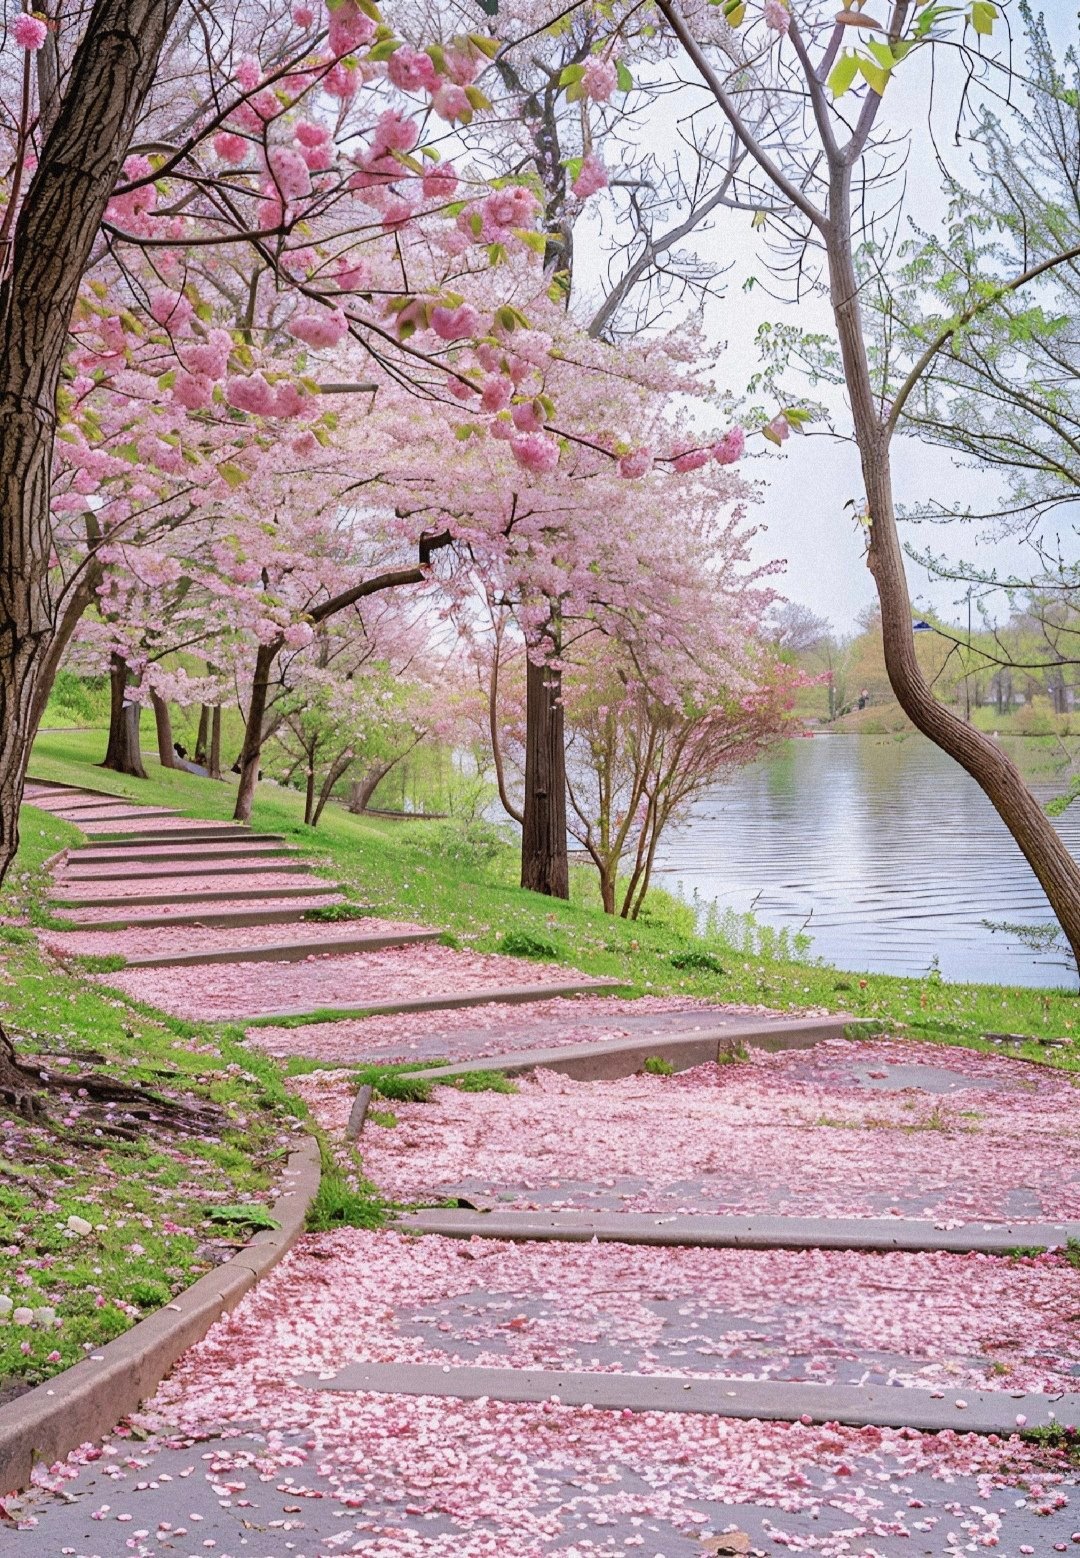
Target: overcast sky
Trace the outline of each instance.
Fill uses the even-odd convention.
[[[822,436],[789,439],[783,453],[754,461],[751,470],[768,481],[763,501],[752,512],[752,520],[766,528],[757,546],[760,559],[782,557],[788,562],[783,592],[829,618],[837,629],[845,632],[876,595],[863,558],[864,538],[844,504],[864,492],[854,446]],[[747,274],[763,269],[748,214],[722,212],[712,230],[694,239],[698,252],[732,267],[723,296],[709,302],[705,318],[711,339],[727,342],[722,378],[734,389],[741,390],[759,366],[754,337],[763,321],[796,320],[805,329],[831,331],[831,316],[825,299],[812,299],[796,308],[742,287]],[[894,78],[883,102],[889,124],[911,130],[906,211],[923,229],[931,229],[946,211],[927,124],[927,56],[917,57]],[[894,472],[898,508],[932,498],[958,508],[992,507],[1001,487],[996,477],[959,466],[947,452],[904,440],[894,445]],[[977,544],[971,528],[905,530],[916,544],[976,557],[983,566],[994,562],[1003,572],[1024,562],[1018,549]],[[912,595],[960,621],[959,586],[932,582],[914,565],[908,566]],[[945,91],[939,75],[936,141],[949,150],[956,172],[962,172],[967,149],[950,149],[957,93]],[[675,120],[690,109],[695,96],[687,88],[666,101],[648,130],[674,146]],[[1053,35],[1064,43],[1076,37],[1076,10],[1064,0],[1050,0],[1044,9]],[[587,259],[600,259],[585,233],[577,251],[576,278],[580,283]],[[848,426],[842,401],[836,403],[836,424],[841,431]],[[1021,25],[1015,4],[1009,9],[1018,34]]]

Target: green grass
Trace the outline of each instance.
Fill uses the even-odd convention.
[[[279,831],[310,853],[320,871],[342,881],[356,900],[372,904],[377,914],[425,923],[450,933],[458,945],[490,952],[521,945],[556,947],[568,963],[584,972],[625,980],[631,993],[692,995],[720,1001],[761,1003],[784,1011],[812,1007],[849,1014],[869,1031],[894,1030],[937,1041],[1017,1054],[1074,1070],[1079,1064],[1080,1003],[1074,991],[951,983],[936,977],[910,978],[846,972],[814,961],[784,957],[783,947],[764,939],[757,954],[744,935],[736,947],[717,937],[698,937],[692,908],[654,892],[637,923],[604,916],[597,901],[593,872],[572,869],[572,898],[568,904],[523,891],[517,885],[517,852],[493,839],[491,828],[439,822],[400,825],[328,806],[318,831],[303,826],[301,798],[294,792],[262,786],[256,798],[252,824],[260,830]],[[40,736],[31,767],[34,775],[95,786],[142,801],[172,805],[205,817],[228,818],[234,801],[231,786],[160,768],[148,759],[148,781],[129,779],[90,767],[104,751],[101,731],[74,731]]]
[[[0,1157],[0,1311],[53,1310],[57,1323],[0,1324],[0,1401],[79,1360],[163,1304],[232,1252],[264,1219],[298,1119],[308,1115],[275,1063],[243,1046],[239,1028],[181,1022],[122,999],[87,977],[92,968],[114,960],[72,960],[64,967],[42,957],[30,926],[46,920],[43,902],[48,858],[81,838],[75,827],[28,806],[22,812],[20,849],[0,896],[0,1017],[21,1053],[45,1056],[54,1075],[92,1070],[221,1109],[224,1127],[212,1136],[193,1138],[162,1131],[133,1140],[97,1139],[54,1099],[47,1124],[5,1120]],[[382,1202],[355,1172],[336,1163],[328,1197],[338,1185],[338,1221],[351,1211],[369,1225],[382,1216]],[[93,783],[98,775],[80,770],[83,782]]]

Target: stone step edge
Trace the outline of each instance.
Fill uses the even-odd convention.
[[[537,1069],[555,1070],[578,1081],[615,1080],[641,1072],[646,1060],[655,1057],[668,1061],[679,1072],[705,1063],[729,1060],[742,1044],[771,1051],[809,1047],[824,1040],[845,1037],[845,1029],[854,1019],[848,1014],[833,1014],[821,1017],[768,1021],[739,1018],[695,1033],[659,1034],[622,1040],[600,1040],[579,1044],[513,1052],[419,1070],[415,1074],[435,1083],[478,1072],[500,1071],[509,1076]]]
[[[1020,1249],[1061,1248],[1080,1237],[1080,1224],[1021,1223],[995,1224],[972,1222],[954,1228],[940,1227],[930,1221],[902,1218],[812,1218],[765,1216],[563,1212],[517,1212],[494,1206],[478,1210],[434,1208],[398,1214],[393,1225],[405,1232],[463,1239],[475,1237],[513,1242],[594,1242],[630,1245],[768,1250],[839,1250],[876,1253],[889,1251],[1008,1254]]]
[[[200,926],[211,928],[246,927],[265,924],[314,923],[307,917],[312,911],[310,907],[260,909],[256,907],[248,910],[194,912],[190,914],[125,916],[99,921],[70,921],[68,925],[56,928],[93,931]],[[351,909],[362,911],[363,916],[374,912],[373,906],[350,904]]]
[[[338,893],[342,889],[336,884],[296,886],[211,890],[181,894],[171,893],[158,894],[142,893],[122,896],[55,898],[50,901],[50,912],[55,914],[64,909],[123,907],[151,906],[179,902],[256,901],[269,898],[279,899],[319,897]]]
[[[67,863],[73,865],[136,865],[159,864],[164,866],[193,861],[220,861],[224,859],[233,859],[251,862],[284,859],[301,859],[300,851],[293,846],[282,844],[252,845],[245,839],[231,844],[228,850],[216,849],[185,848],[166,851],[159,846],[123,852],[105,850],[99,853],[100,846],[83,846],[78,850],[71,849],[60,852],[68,858]]]
[[[271,1210],[280,1227],[260,1233],[228,1261],[210,1271],[165,1306],[83,1360],[0,1408],[0,1494],[9,1494],[28,1485],[35,1463],[53,1464],[85,1441],[99,1441],[154,1391],[181,1354],[198,1341],[291,1249],[304,1230],[307,1212],[319,1189],[320,1153],[316,1139],[306,1136],[288,1156],[283,1189]]]
[[[335,940],[282,943],[261,946],[218,949],[127,957],[124,969],[197,966],[211,964],[274,961],[303,961],[309,957],[344,953],[377,951],[393,947],[437,941],[442,932],[432,930],[425,931],[350,936]]]
[[[491,1004],[522,1004],[579,994],[601,994],[628,988],[621,981],[600,979],[573,983],[484,989],[445,996],[428,996],[385,1002],[334,1004],[260,1012],[257,1017],[220,1019],[233,1022],[242,1021],[249,1028],[272,1025],[284,1019],[316,1022],[340,1018],[398,1014],[431,1010],[451,1010]],[[424,1071],[416,1074],[437,1079],[438,1071]]]
[[[909,1428],[927,1432],[947,1430],[1007,1436],[1018,1433],[1017,1416],[1025,1418],[1028,1429],[1080,1423],[1080,1395],[1057,1396],[969,1390],[948,1392],[938,1400],[930,1391],[901,1387],[828,1385],[810,1382],[750,1381],[712,1378],[405,1363],[353,1363],[332,1376],[300,1375],[295,1382],[307,1390],[539,1404],[554,1401],[566,1406],[618,1411],[691,1413],[745,1420],[834,1423],[855,1427]]]
[[[55,886],[67,888],[103,882],[153,880],[165,878],[180,879],[196,876],[230,876],[260,874],[270,870],[280,873],[296,874],[309,872],[311,868],[308,863],[300,859],[278,860],[271,866],[255,861],[241,859],[230,863],[216,864],[210,862],[190,867],[163,866],[155,869],[97,871],[71,874],[55,882]]]
[[[236,839],[280,840],[281,835],[253,835],[244,825],[208,824],[204,826],[170,829],[165,831],[139,830],[124,828],[111,828],[103,831],[84,826],[81,830],[91,845],[117,847],[123,845],[147,846],[201,841],[226,842]]]
[[[51,814],[76,826],[97,821],[115,823],[131,821],[152,822],[165,818],[173,818],[184,815],[179,810],[166,808],[119,812],[107,817],[100,817],[98,813],[100,809],[96,807],[89,809],[50,810]]]
[[[104,791],[84,785],[72,785],[62,781],[38,778],[28,773],[24,788],[43,788],[54,794],[71,794],[96,798],[100,797],[113,801],[128,801],[134,803],[133,798],[125,794]]]
[[[72,858],[98,858],[105,852],[123,853],[125,858],[136,858],[141,851],[154,848],[162,849],[204,843],[249,845],[255,843],[285,846],[285,835],[274,833],[252,833],[244,828],[220,826],[188,830],[177,829],[138,836],[125,834],[93,834],[85,830],[90,843],[71,846],[68,852]],[[176,848],[177,856],[187,853],[184,848]]]

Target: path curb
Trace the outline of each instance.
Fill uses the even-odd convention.
[[[477,1072],[498,1071],[511,1076],[535,1069],[553,1070],[579,1081],[615,1080],[640,1072],[648,1059],[655,1057],[668,1061],[676,1071],[730,1059],[739,1046],[748,1045],[770,1051],[807,1048],[829,1038],[842,1038],[851,1018],[843,1013],[824,1017],[785,1021],[736,1020],[694,1033],[677,1033],[667,1037],[660,1033],[624,1040],[600,1040],[580,1044],[513,1052],[409,1072],[437,1084]]]
[[[100,1440],[152,1393],[184,1351],[201,1339],[215,1321],[232,1310],[240,1300],[290,1250],[303,1231],[306,1216],[320,1183],[320,1151],[315,1139],[307,1136],[289,1155],[285,1176],[287,1184],[271,1209],[280,1226],[260,1233],[231,1259],[204,1275],[181,1295],[84,1360],[0,1409],[0,1495],[26,1487],[36,1462],[52,1465],[83,1443]]]
[[[432,1010],[452,1010],[494,1004],[525,1004],[578,994],[594,995],[629,988],[623,981],[603,979],[583,979],[572,983],[481,989],[459,994],[420,997],[386,1002],[331,1004],[262,1012],[255,1017],[222,1019],[243,1022],[249,1027],[271,1026],[284,1019],[308,1019],[312,1022],[349,1017],[361,1018],[374,1015],[390,1015]],[[455,1068],[441,1068],[437,1071],[423,1072],[424,1076],[437,1080],[444,1072]],[[496,1065],[468,1066],[463,1069],[502,1069]]]
[[[464,1239],[479,1238],[513,1242],[616,1243],[630,1245],[755,1250],[833,1250],[871,1253],[906,1252],[978,1253],[1007,1256],[1018,1250],[1063,1248],[1080,1234],[1080,1224],[1021,1223],[993,1224],[971,1222],[955,1227],[940,1227],[929,1221],[901,1218],[803,1218],[799,1217],[561,1211],[552,1213],[515,1211],[492,1205],[481,1210],[433,1208],[398,1214],[392,1225],[403,1232]]]

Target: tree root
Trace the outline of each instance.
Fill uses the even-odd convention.
[[[51,1123],[50,1099],[63,1100],[69,1106],[78,1106],[80,1124],[92,1123],[110,1137],[131,1140],[155,1128],[186,1135],[220,1134],[225,1118],[223,1111],[213,1104],[195,1104],[169,1097],[99,1072],[53,1074],[46,1059],[27,1061],[19,1059],[8,1033],[0,1023],[0,1109],[33,1124]],[[91,1144],[102,1146],[101,1137]]]

